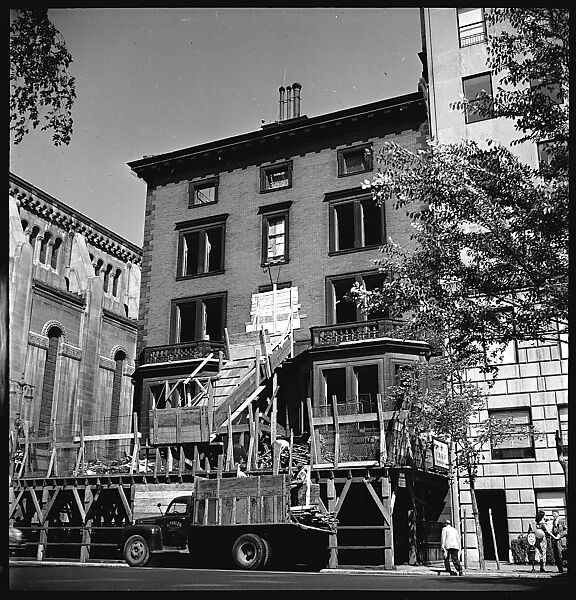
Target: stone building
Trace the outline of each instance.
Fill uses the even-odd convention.
[[[141,249],[11,172],[9,179],[9,312],[10,341],[9,354],[10,422],[26,423],[30,437],[56,436],[57,441],[70,440],[83,427],[85,433],[122,433],[131,431],[133,386],[131,379],[134,368],[140,283]],[[35,448],[35,466],[45,470],[48,458],[41,445]]]
[[[544,509],[549,514],[554,507],[564,513],[566,508],[565,476],[557,455],[555,436],[557,430],[561,436],[566,457],[568,453],[568,341],[557,336],[557,340],[545,343],[521,342],[510,344],[504,356],[495,385],[489,390],[488,415],[510,417],[524,430],[523,434],[499,446],[487,450],[476,486],[486,558],[495,558],[494,546],[490,532],[489,508],[493,514],[499,558],[506,560],[509,555],[509,542],[521,533],[525,533],[538,508]],[[469,139],[481,142],[491,138],[507,146],[526,164],[537,168],[539,160],[547,160],[541,144],[529,142],[510,146],[510,141],[520,136],[510,120],[482,118],[476,113],[462,113],[451,109],[449,105],[463,96],[472,102],[481,88],[491,93],[498,84],[489,71],[486,60],[487,25],[483,8],[421,8],[421,26],[423,41],[424,78],[422,85],[428,101],[431,136],[443,144]],[[466,515],[467,544],[470,560],[477,560],[477,548],[468,485],[461,479],[458,483],[459,514],[461,526]],[[475,372],[474,377],[482,383],[483,377]],[[561,102],[560,94],[555,101]]]

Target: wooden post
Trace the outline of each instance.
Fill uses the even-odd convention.
[[[182,476],[185,469],[185,457],[183,445],[179,445],[179,466],[178,473],[181,480]]]
[[[317,450],[313,416],[313,411],[310,397],[307,397],[307,408],[309,420],[310,435],[311,443],[310,450],[311,460],[311,464],[315,464],[319,462],[318,454]]]
[[[466,507],[463,510],[463,534],[462,538],[463,544],[462,543],[463,551],[463,557],[464,569],[468,568],[467,567],[467,526]]]
[[[25,444],[23,456],[22,461],[19,468],[17,477],[21,478],[24,473],[26,473],[26,468],[28,460],[29,454],[29,422],[25,420],[22,424],[24,435],[24,440]]]
[[[84,508],[86,516],[87,517],[84,522],[84,528],[82,532],[82,544],[80,552],[80,562],[86,562],[90,554],[91,531],[93,520],[93,516],[88,516],[90,513],[90,508],[94,498],[92,492],[90,485],[86,484],[84,492]]]
[[[46,476],[47,478],[51,477],[52,471],[54,471],[54,476],[58,476],[57,463],[57,459],[56,426],[56,421],[54,418],[52,421],[52,448],[50,460]]]
[[[338,466],[340,455],[340,437],[338,416],[337,401],[337,396],[332,394],[333,421],[334,423],[335,436],[334,439],[334,467],[337,468]]]
[[[162,459],[160,449],[159,447],[156,447],[155,455],[154,476],[156,477],[159,472],[161,471],[162,467]]]
[[[381,493],[383,505],[389,507],[390,522],[386,524],[386,519],[383,517],[383,523],[385,527],[384,532],[384,563],[387,568],[394,569],[394,554],[393,531],[393,519],[394,497],[391,491],[391,486],[388,471],[381,479]]]
[[[210,379],[208,388],[207,409],[208,416],[209,432],[210,436],[214,431],[213,417],[214,407],[214,388]]]
[[[294,430],[290,429],[289,453],[288,472],[290,477],[292,477],[293,459],[293,437],[294,439],[293,431]]]
[[[260,370],[260,355],[261,357],[260,349],[256,348],[255,353],[255,375],[256,379],[255,388],[259,387],[260,383],[260,379],[261,375]]]
[[[37,560],[42,561],[45,557],[46,553],[46,549],[48,526],[48,510],[46,510],[49,505],[49,487],[44,487],[42,491],[42,500],[40,513],[38,514],[41,527],[39,535],[39,543],[37,549]],[[33,495],[35,492],[33,489],[32,491]]]
[[[167,473],[171,473],[173,469],[173,462],[172,447],[167,445],[166,450],[167,454],[166,469]]]
[[[384,417],[384,413],[382,403],[383,401],[382,396],[379,392],[376,397],[377,399],[377,409],[379,428],[380,435],[379,448],[379,462],[380,466],[384,466],[388,460],[387,453],[385,431],[386,431]]]
[[[327,489],[328,511],[333,513],[335,511],[337,502],[335,485],[333,471],[330,472],[330,477],[327,481]],[[338,566],[338,554],[337,547],[338,543],[337,538],[337,533],[330,533],[329,538],[330,553],[329,560],[329,567],[334,568]]]
[[[134,439],[133,452],[131,464],[129,473],[132,474],[135,472],[139,472],[139,456],[140,448],[138,432],[138,423],[137,414],[135,411],[133,414],[133,431]]]
[[[81,418],[80,429],[80,446],[78,452],[75,468],[73,473],[75,477],[80,473],[84,473],[84,456],[85,448],[84,435],[83,418]]]
[[[228,406],[227,434],[228,440],[227,446],[226,465],[226,470],[233,470],[234,465],[233,452],[233,438],[232,421],[231,408],[232,407]]]
[[[409,498],[408,521],[408,548],[409,552],[408,559],[408,564],[413,565],[418,564],[417,547],[416,516],[416,507],[412,475],[411,473],[405,473],[406,483]]]
[[[270,431],[270,435],[271,445],[273,446],[276,440],[277,436],[277,395],[273,391],[272,406],[271,418]],[[276,377],[274,373],[274,382]]]
[[[497,545],[492,515],[492,510],[490,507],[488,510],[489,514],[490,524],[491,531],[495,554],[497,569],[500,570],[500,564]]]
[[[255,434],[254,419],[252,413],[251,407],[249,405],[247,409],[248,410],[249,432],[249,445],[247,455],[247,470],[251,470],[254,460],[253,461],[254,449],[254,442]]]
[[[223,367],[223,354],[222,350],[219,350],[218,355],[218,372],[222,372],[221,371]]]
[[[259,425],[260,417],[260,410],[256,406],[254,417],[254,460],[253,465],[254,463],[254,469],[258,469],[258,461],[259,441],[259,437],[260,429]]]
[[[227,359],[229,360],[231,359],[230,348],[230,344],[228,330],[227,328],[224,328],[224,336]]]
[[[193,455],[192,476],[194,479],[196,476],[196,471],[198,470],[199,466],[199,453],[198,446],[196,445],[194,446]]]

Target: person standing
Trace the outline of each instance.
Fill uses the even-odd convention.
[[[551,540],[554,557],[558,572],[563,573],[563,551],[564,545],[567,535],[567,530],[564,522],[560,515],[558,510],[553,510],[552,513],[553,520],[551,530],[551,534],[552,540]]]
[[[459,555],[461,547],[460,542],[460,537],[458,532],[451,524],[450,520],[446,519],[442,530],[441,539],[441,547],[443,552],[446,571],[450,573],[450,575],[457,575],[452,570],[450,560],[454,563],[458,575],[463,576],[463,569],[459,559]]]
[[[547,549],[547,536],[551,532],[549,532],[545,522],[545,512],[539,509],[536,514],[535,526],[533,528],[536,539],[535,547],[535,561],[540,563],[540,572],[546,572],[545,568]]]

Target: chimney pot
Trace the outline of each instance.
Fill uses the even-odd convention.
[[[292,90],[291,86],[287,86],[286,89],[287,98],[286,102],[287,106],[286,117],[288,119],[292,118]]]
[[[293,104],[292,117],[300,117],[300,91],[302,87],[300,83],[295,83],[292,85],[293,93]]]
[[[284,119],[284,108],[285,98],[284,100],[285,89],[282,85],[279,89],[279,121],[283,121]]]

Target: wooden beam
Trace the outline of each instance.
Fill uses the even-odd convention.
[[[379,444],[379,461],[380,465],[384,465],[388,460],[386,447],[385,426],[384,414],[382,402],[383,402],[382,396],[379,392],[376,396],[377,409],[379,428],[380,437]]]
[[[276,429],[277,421],[277,397],[274,393],[272,400],[271,424],[271,444],[273,445],[276,440],[277,434],[277,427]],[[276,376],[274,373],[274,379]]]
[[[249,435],[249,445],[247,455],[247,464],[246,466],[247,470],[251,470],[253,465],[254,443],[255,435],[255,431],[254,420],[252,414],[251,408],[248,407]]]
[[[140,449],[139,438],[138,423],[137,414],[135,411],[133,414],[133,434],[134,440],[133,453],[129,473],[133,474],[136,469],[139,473],[139,453]]]
[[[265,388],[265,386],[260,386],[246,398],[239,407],[235,409],[231,415],[232,421],[236,419],[242,412]],[[228,422],[228,417],[219,429],[219,431],[222,427],[227,426]]]
[[[19,492],[17,497],[13,500],[10,506],[9,513],[9,519],[12,519],[13,516],[25,491],[26,491],[26,488],[22,488]],[[34,494],[34,490],[32,490],[32,494]]]
[[[73,495],[81,517],[83,524],[84,522],[86,517],[86,513],[85,513],[83,504],[79,496],[77,485],[72,488]]]
[[[228,408],[227,431],[228,442],[227,445],[226,466],[226,470],[232,470],[234,461],[233,458],[233,443],[232,420],[231,409],[229,405]]]
[[[363,481],[382,515],[383,515],[386,525],[390,526],[391,520],[389,511],[385,507],[373,488],[371,484],[366,480]]]
[[[340,454],[340,436],[338,415],[337,404],[337,395],[332,395],[333,420],[334,424],[335,435],[334,440],[334,467],[337,468],[338,466]]]
[[[340,510],[348,492],[352,483],[352,479],[348,478],[344,485],[344,487],[340,496],[337,500],[337,502],[334,509],[335,516],[337,516]]]
[[[312,464],[318,464],[318,456],[317,449],[315,432],[313,411],[310,397],[307,397],[306,401],[309,420],[309,424],[311,440],[311,458]]]
[[[47,529],[48,525],[45,522],[44,512],[41,508],[38,517],[39,515],[39,523],[41,527],[39,534],[39,542],[37,548],[37,560],[42,561],[45,556],[45,547],[47,540]],[[44,506],[48,503],[49,499],[49,488],[44,488],[42,492],[42,505]],[[34,505],[38,506],[37,498]]]
[[[132,511],[130,507],[129,503],[127,499],[122,485],[119,485],[117,488],[120,498],[130,522],[132,521]]]

